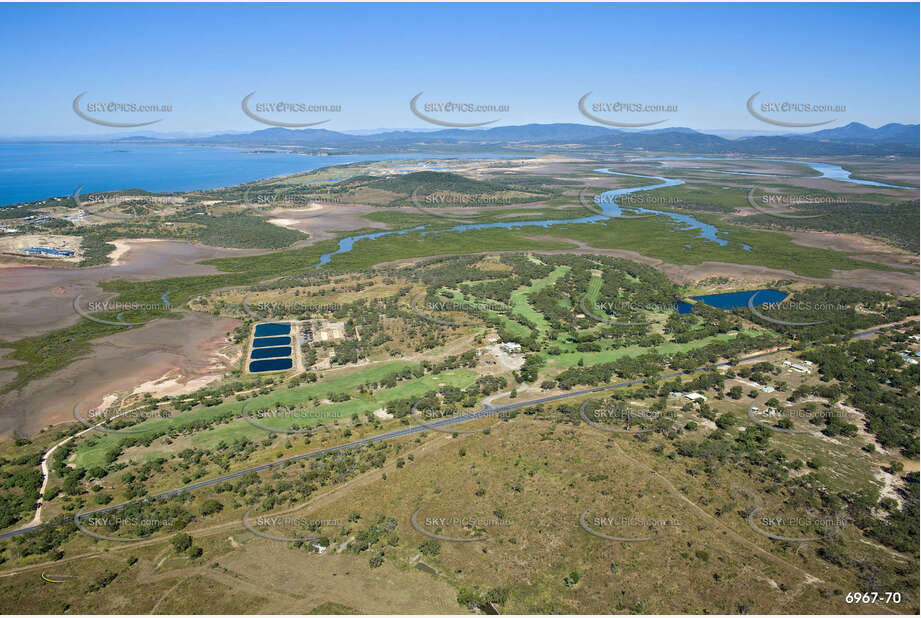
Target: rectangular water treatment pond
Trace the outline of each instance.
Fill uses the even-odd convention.
[[[255,328],[254,337],[260,337],[284,335],[289,335],[291,326],[287,323],[265,323],[263,324],[258,324]]]
[[[253,373],[286,370],[293,368],[293,362],[291,358],[273,358],[275,359],[259,360],[254,360],[249,363],[249,371]]]
[[[291,341],[291,337],[287,336],[281,336],[277,337],[268,337],[254,338],[253,343],[253,348],[258,348],[290,345]]]
[[[251,351],[250,358],[254,360],[281,357],[291,357],[292,348],[289,346],[284,346],[282,347],[255,348]]]
[[[292,340],[290,323],[282,322],[256,324],[253,333],[253,338],[248,361],[248,369],[250,373],[254,373],[291,370],[294,364]]]

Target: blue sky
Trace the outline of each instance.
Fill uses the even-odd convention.
[[[338,114],[273,116],[288,120],[333,118],[323,128],[341,130],[389,127],[436,128],[410,114],[409,99],[425,90],[423,101],[451,101],[510,106],[498,124],[571,122],[592,123],[577,111],[578,98],[592,90],[592,101],[619,101],[678,106],[676,113],[630,115],[630,120],[669,117],[664,126],[779,131],[753,118],[745,109],[746,99],[760,89],[764,100],[844,104],[846,113],[809,115],[806,120],[836,118],[835,126],[855,121],[875,126],[889,122],[919,122],[919,5],[915,4],[357,4],[318,5],[272,4],[128,4],[14,5],[0,5],[0,75],[5,88],[0,136],[138,133],[136,129],[112,129],[88,123],[70,110],[74,96],[87,90],[86,100],[170,104],[172,113],[118,116],[127,120],[165,118],[152,130],[200,132],[267,128],[242,114],[240,101],[248,92],[257,91],[253,101],[280,101],[342,105]],[[491,119],[494,115],[452,116],[451,120]]]

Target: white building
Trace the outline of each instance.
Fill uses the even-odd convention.
[[[791,368],[796,371],[800,373],[810,373],[810,370],[807,366],[789,361],[783,361],[783,365]],[[813,364],[808,361],[803,361],[811,366]]]

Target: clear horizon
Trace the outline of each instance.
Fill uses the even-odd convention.
[[[903,50],[919,48],[917,4],[637,4],[490,5],[487,13],[463,4],[368,5],[213,4],[137,5],[0,5],[0,45],[6,62],[0,71],[7,85],[0,135],[6,138],[99,137],[111,134],[249,132],[267,127],[240,111],[243,98],[255,91],[251,107],[277,101],[341,107],[333,113],[261,113],[281,122],[330,120],[315,127],[342,132],[394,127],[409,130],[440,130],[410,112],[410,99],[424,91],[419,103],[446,101],[506,107],[508,112],[441,115],[448,121],[499,121],[490,126],[567,123],[601,126],[579,112],[578,99],[592,91],[589,103],[625,102],[666,107],[669,112],[608,115],[612,120],[659,122],[647,129],[686,127],[703,132],[731,131],[770,134],[810,132],[859,122],[874,128],[889,123],[918,124],[919,60]],[[833,122],[808,128],[786,128],[761,122],[746,110],[746,100],[760,90],[758,102],[803,102],[841,106],[845,111],[782,118]],[[72,101],[85,91],[81,104],[104,102],[169,105],[168,113],[94,114],[117,121],[161,120],[158,124],[135,128],[102,127],[75,114]]]

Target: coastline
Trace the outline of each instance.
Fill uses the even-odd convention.
[[[126,145],[125,142],[15,142],[0,145],[0,167],[4,166],[8,157],[11,166],[20,153],[4,153],[2,146],[15,146],[21,149],[55,147],[71,149],[85,147],[87,152],[59,153],[46,159],[41,173],[26,174],[17,185],[10,186],[8,195],[0,194],[0,209],[13,208],[70,198],[77,187],[86,186],[85,193],[116,192],[136,188],[156,194],[180,194],[224,190],[266,181],[281,180],[319,170],[357,163],[400,161],[467,159],[496,159],[533,158],[534,154],[454,153],[398,153],[321,155],[278,150],[267,153],[253,153],[253,147],[246,148],[220,145],[127,143],[136,149],[123,154],[136,155],[153,147],[189,151],[203,155],[197,162],[180,157],[164,160],[134,163],[117,187],[111,185],[111,178],[126,174],[124,168],[119,169],[102,156],[112,152],[100,151],[100,146]],[[92,174],[76,174],[73,161],[82,158],[98,165]],[[159,184],[167,178],[183,178],[194,168],[199,177],[180,186]],[[14,198],[16,191],[35,191],[30,199]],[[35,187],[47,187],[51,181],[57,182],[58,188],[43,189],[40,195]],[[212,156],[216,153],[233,153],[235,158]],[[225,177],[212,182],[208,180],[220,175]],[[248,178],[247,174],[258,174],[257,178]]]

